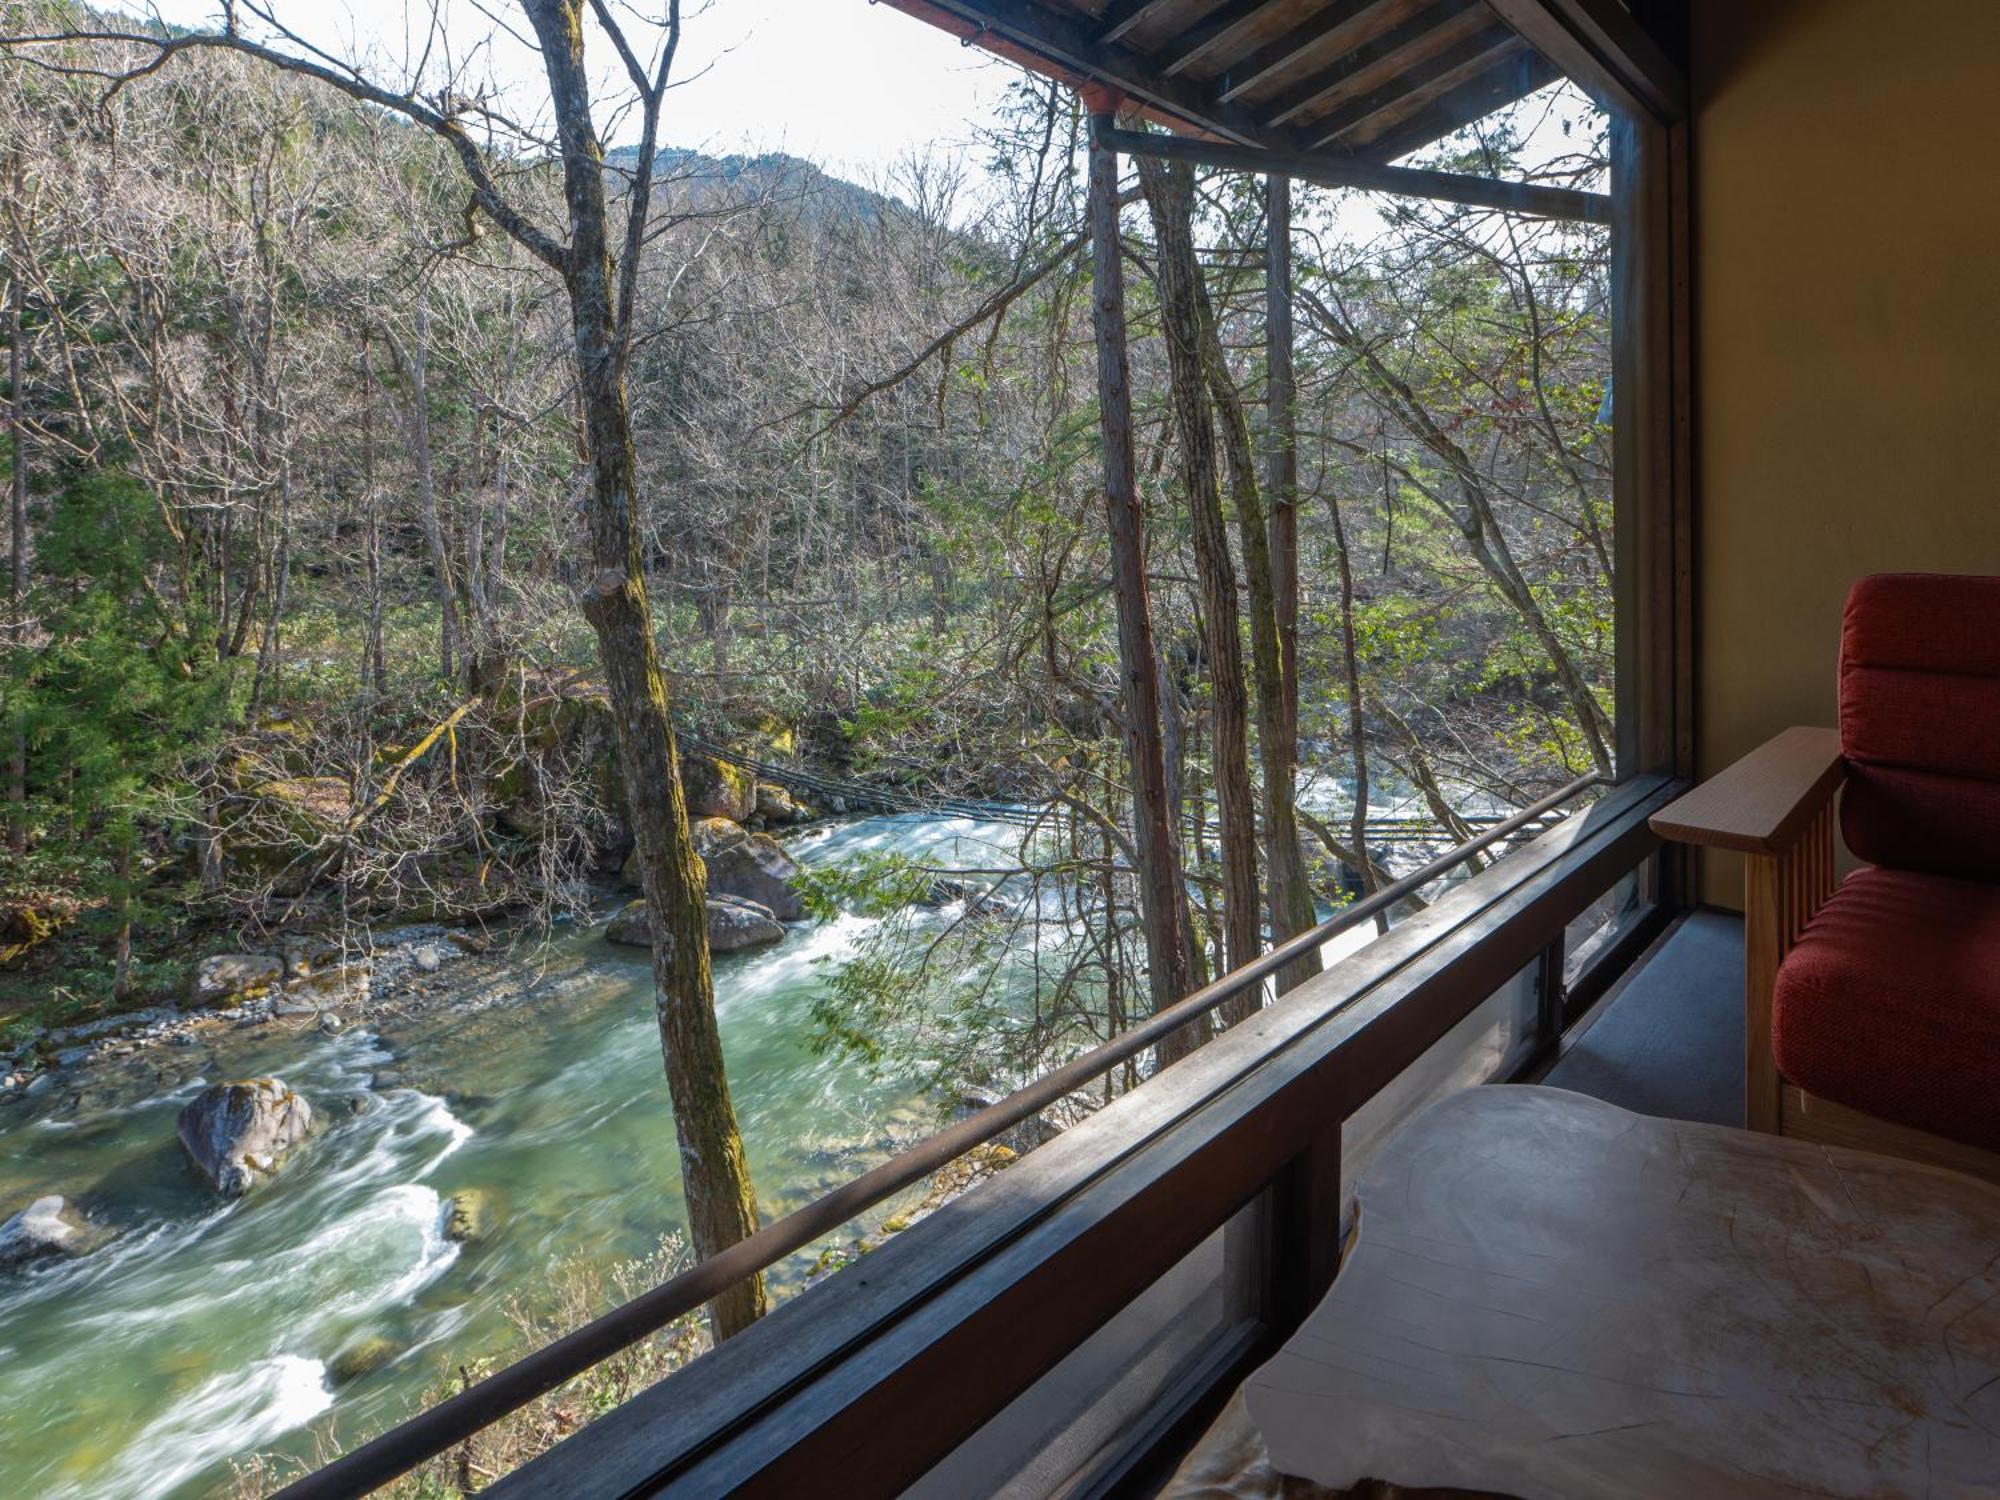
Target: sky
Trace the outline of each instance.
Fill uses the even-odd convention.
[[[660,134],[663,144],[718,153],[781,150],[814,160],[837,174],[870,181],[900,157],[935,145],[949,150],[970,142],[975,123],[988,117],[1014,70],[887,6],[849,0],[683,0],[683,39],[674,74],[685,82],[670,93]],[[377,64],[397,65],[420,50],[429,0],[269,0],[273,14],[313,42],[343,57],[375,51]],[[447,0],[451,36],[495,39],[481,63],[504,85],[514,85],[528,110],[545,97],[535,56],[503,34],[473,0]],[[180,25],[214,21],[216,0],[161,0],[160,13]],[[492,0],[486,10],[511,25],[524,25],[510,0]],[[613,60],[608,47],[593,35],[595,59],[608,70]],[[636,6],[641,13],[658,14],[658,0]]]
[[[1018,70],[890,7],[865,0],[682,0],[683,37],[660,133],[661,144],[716,154],[784,151],[813,161],[839,177],[882,188],[899,159],[924,152],[973,150],[978,127],[990,119]],[[336,57],[363,59],[371,79],[395,85],[413,58],[423,57],[434,0],[261,0],[281,23]],[[517,35],[527,28],[515,0],[438,0],[452,57],[433,47],[428,76],[432,88],[454,62],[507,90],[507,107],[527,121],[546,116],[547,92],[539,58]],[[1366,243],[1379,231],[1385,199],[1372,194],[1344,194],[1324,213],[1343,238]],[[586,43],[602,100],[623,95],[626,82],[608,43],[592,27]],[[166,19],[184,25],[215,24],[219,0],[123,0],[134,8],[150,4]],[[1529,156],[1569,149],[1552,118],[1536,134]],[[625,17],[660,15],[664,0],[611,0]],[[630,142],[634,125],[629,114],[621,123],[599,120],[609,146]],[[628,19],[634,45],[647,52],[656,33]],[[977,154],[968,157],[974,187],[983,175]],[[976,191],[959,209],[975,211]]]

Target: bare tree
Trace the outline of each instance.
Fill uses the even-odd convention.
[[[668,699],[654,641],[635,520],[639,492],[626,386],[641,249],[646,241],[660,118],[681,33],[679,0],[667,0],[650,61],[643,59],[606,0],[521,0],[540,50],[555,125],[554,158],[560,163],[567,232],[552,230],[501,189],[501,170],[476,136],[503,128],[508,117],[494,93],[455,77],[433,93],[382,85],[356,66],[335,59],[277,20],[270,6],[243,0],[226,5],[215,29],[141,30],[84,25],[3,39],[8,52],[59,70],[97,74],[114,92],[196,49],[226,49],[309,78],[415,122],[445,141],[460,162],[475,208],[561,279],[570,307],[583,445],[592,478],[583,514],[588,571],[580,602],[597,638],[611,699],[621,771],[652,927],[657,1015],[678,1133],[693,1242],[698,1254],[712,1255],[755,1230],[757,1213],[716,1025],[704,913],[705,873],[691,842]],[[593,20],[615,53],[637,101],[639,136],[621,236],[616,234],[586,52],[586,19]],[[761,1278],[750,1278],[716,1300],[710,1313],[718,1339],[742,1330],[766,1309]],[[131,49],[134,59],[122,69],[76,58],[78,43]]]

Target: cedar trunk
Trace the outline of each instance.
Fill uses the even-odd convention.
[[[1121,707],[1133,802],[1134,842],[1152,1009],[1157,1012],[1183,997],[1192,988],[1186,889],[1176,831],[1169,811],[1158,699],[1158,671],[1144,558],[1143,516],[1137,495],[1119,232],[1116,153],[1101,143],[1101,132],[1113,125],[1109,113],[1094,113],[1089,155],[1088,212],[1093,254],[1093,317],[1096,339],[1104,485],[1120,655]],[[1195,1022],[1162,1040],[1157,1049],[1160,1066],[1167,1066],[1199,1045],[1207,1028]]]
[[[10,544],[7,633],[10,640],[18,641],[24,633],[28,576],[27,535],[27,485],[22,315],[24,292],[23,278],[17,273],[12,277],[8,308],[9,330]],[[26,730],[24,724],[8,731],[6,844],[11,853],[20,854],[26,850]],[[17,240],[15,254],[22,252]]]
[[[1257,682],[1259,735],[1264,774],[1272,930],[1280,943],[1312,927],[1317,915],[1305,864],[1296,811],[1299,693],[1297,638],[1300,593],[1297,546],[1296,388],[1294,379],[1290,179],[1275,175],[1267,177],[1266,388],[1268,528],[1254,510],[1258,490],[1248,462],[1248,424],[1232,386],[1216,397],[1225,417],[1225,443],[1230,458],[1252,608],[1253,665]],[[1322,969],[1316,951],[1281,970],[1275,986],[1280,995]],[[1211,337],[1212,379],[1228,386],[1219,338]]]
[[[1241,649],[1237,583],[1217,478],[1213,415],[1204,374],[1201,296],[1191,220],[1192,173],[1189,167],[1142,157],[1138,166],[1156,231],[1162,324],[1169,357],[1169,382],[1202,601],[1202,627],[1213,701],[1212,761],[1218,811],[1226,970],[1250,963],[1260,951],[1255,799],[1249,771],[1248,706]],[[1256,1011],[1261,1000],[1261,985],[1235,996],[1221,1007],[1222,1018],[1232,1023]]]
[[[580,14],[573,0],[525,0],[543,52],[564,161],[565,196],[572,233],[565,275],[572,311],[581,413],[593,483],[585,509],[591,571],[583,593],[583,610],[596,632],[614,716],[618,752],[651,926],[656,1009],[676,1127],[694,1251],[705,1259],[746,1237],[758,1227],[755,1200],[727,1081],[715,1013],[704,915],[705,871],[692,846],[666,692],[653,636],[635,523],[636,475],[614,297],[601,149],[592,120]],[[738,1332],[764,1313],[762,1278],[749,1278],[709,1304],[716,1339]]]

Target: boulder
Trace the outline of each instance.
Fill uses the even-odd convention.
[[[707,931],[711,952],[728,953],[779,942],[786,932],[769,908],[755,902],[733,898],[710,898],[706,905]]]
[[[782,940],[785,930],[766,906],[737,898],[711,897],[705,906],[708,941],[712,952],[727,953]],[[643,899],[628,903],[613,918],[605,933],[608,940],[629,946],[650,947],[650,931],[646,904]]]
[[[261,995],[283,980],[286,965],[281,957],[268,954],[226,953],[211,956],[200,961],[194,971],[191,993],[193,1002],[202,1005],[214,1004],[237,998],[252,998]]]
[[[800,874],[800,867],[773,837],[745,829],[737,822],[724,818],[705,818],[693,824],[692,837],[695,849],[706,865],[709,897],[747,900],[768,909],[779,922],[802,920],[807,914],[804,901],[790,883]],[[636,851],[621,871],[622,882],[633,889],[640,887]]]
[[[799,808],[786,788],[770,783],[758,782],[755,789],[755,814],[771,823],[788,823],[797,821],[800,815]]]
[[[725,819],[704,819],[694,827],[694,846],[707,867],[709,895],[751,901],[767,908],[778,921],[799,921],[807,915],[804,902],[791,883],[801,870],[776,840],[764,834],[754,834]]]
[[[384,1367],[404,1351],[404,1346],[384,1335],[368,1334],[361,1337],[335,1355],[329,1366],[329,1372],[336,1385],[343,1385]]]
[[[314,970],[291,980],[284,988],[284,997],[292,1006],[307,1006],[311,1012],[345,1005],[364,1005],[372,993],[371,968],[365,961],[354,961]]]
[[[646,901],[642,898],[628,903],[613,916],[605,932],[606,940],[626,946],[650,947],[651,941]]]
[[[444,1232],[447,1239],[461,1243],[477,1240],[485,1236],[493,1226],[494,1215],[489,1195],[481,1189],[469,1188],[454,1192],[448,1201]]]
[[[7,1270],[58,1257],[74,1257],[93,1247],[103,1235],[64,1196],[52,1194],[37,1199],[0,1225],[0,1270]]]
[[[681,778],[690,819],[721,818],[739,822],[753,815],[758,808],[758,788],[751,774],[725,762],[710,757],[691,755],[681,761]]]
[[[182,1110],[178,1119],[178,1135],[197,1166],[224,1197],[242,1196],[259,1178],[274,1173],[285,1155],[309,1134],[313,1118],[311,1106],[280,1079],[266,1078],[218,1084],[205,1090]]]

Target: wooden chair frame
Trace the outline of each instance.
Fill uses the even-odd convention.
[[[1756,1130],[1917,1160],[2000,1181],[2000,1155],[1880,1118],[1804,1091],[1781,1076],[1772,1051],[1773,994],[1778,968],[1837,884],[1836,797],[1847,772],[1836,729],[1793,726],[1651,817],[1650,825],[1664,840],[1742,853],[1745,861],[1745,1124]]]

